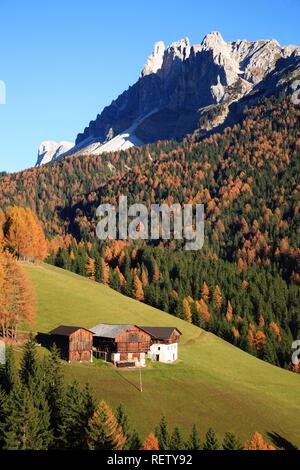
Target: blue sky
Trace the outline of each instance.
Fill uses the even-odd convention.
[[[6,83],[7,94],[6,105],[0,105],[0,170],[15,171],[35,165],[38,145],[44,140],[75,140],[77,134],[107,105],[131,84],[135,82],[147,57],[151,53],[154,42],[161,39],[167,44],[186,36],[194,43],[199,43],[205,34],[214,30],[219,30],[226,40],[241,39],[250,40],[276,38],[283,45],[300,43],[300,0],[229,0],[225,1],[179,0],[65,0],[0,0],[0,79]]]

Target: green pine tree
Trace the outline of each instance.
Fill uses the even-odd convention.
[[[201,443],[198,431],[196,425],[194,424],[192,428],[192,431],[186,445],[187,450],[201,450]]]
[[[5,440],[4,449],[9,450],[48,450],[49,437],[45,435],[44,424],[41,420],[40,412],[35,406],[34,401],[27,387],[23,386],[18,386],[12,392],[10,398],[10,413],[7,418],[5,425],[6,428],[4,438]]]
[[[208,433],[207,431],[205,441],[203,446],[203,450],[218,450],[220,446],[216,435],[213,429],[211,428],[209,428]]]
[[[243,450],[243,446],[239,438],[237,437],[233,434],[229,432],[228,431],[225,435],[222,445],[223,449],[226,450]]]
[[[49,407],[51,427],[53,431],[54,440],[53,444],[55,448],[55,441],[59,438],[60,432],[60,428],[62,425],[62,420],[64,401],[64,396],[65,392],[63,375],[59,349],[54,345],[51,349],[51,354],[49,358],[47,358],[45,366],[46,377],[46,397]]]
[[[8,396],[7,394],[1,386],[0,388],[0,450],[2,450],[5,443],[5,424],[8,414],[8,405],[7,407],[8,400]]]
[[[138,450],[142,449],[143,443],[141,440],[139,435],[135,429],[131,432],[131,433],[129,438],[125,445],[124,449],[131,450]]]
[[[20,375],[22,383],[28,386],[30,381],[36,381],[39,366],[37,356],[36,348],[36,344],[34,340],[32,333],[29,339],[23,347],[23,355],[21,363]]]
[[[161,450],[169,450],[170,448],[170,434],[169,434],[167,422],[165,416],[163,416],[158,426],[155,431],[155,435],[158,441],[160,451]]]
[[[3,367],[1,377],[1,384],[4,390],[8,393],[12,391],[14,387],[18,385],[19,381],[19,375],[17,367],[15,362],[15,358],[13,349],[10,346],[6,348],[6,359],[5,364]]]
[[[170,441],[170,450],[184,450],[185,446],[184,447],[184,442],[182,438],[182,436],[178,427],[175,427],[171,436]]]
[[[136,430],[131,431],[128,417],[125,412],[124,406],[122,403],[117,407],[116,412],[116,418],[118,422],[118,423],[122,428],[124,434],[126,438],[126,442],[124,448],[124,450],[137,450],[141,449],[142,445],[142,442]]]

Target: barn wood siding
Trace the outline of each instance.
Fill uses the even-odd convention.
[[[117,351],[121,353],[137,353],[146,352],[150,349],[151,337],[149,334],[143,331],[136,327],[133,327],[122,333],[115,338],[115,341],[117,345]]]
[[[88,331],[83,329],[79,329],[73,333],[69,336],[69,361],[90,361],[91,357],[91,352],[93,344],[93,337],[92,333]]]

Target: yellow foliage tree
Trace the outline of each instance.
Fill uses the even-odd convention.
[[[88,257],[87,264],[86,262],[86,267],[87,277],[92,280],[95,280],[96,267],[96,263],[94,258]]]
[[[218,309],[220,309],[222,305],[222,295],[220,287],[217,284],[214,290],[214,306]]]
[[[140,301],[144,301],[144,294],[142,282],[140,280],[137,274],[135,274],[134,277],[134,283],[133,281],[134,287],[134,291],[135,299]]]
[[[190,302],[189,302],[188,298],[184,298],[183,301],[183,307],[186,321],[189,321],[187,322],[192,323],[192,315],[190,306]]]

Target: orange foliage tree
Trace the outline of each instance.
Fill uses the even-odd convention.
[[[18,264],[13,255],[7,252],[0,252],[0,331],[2,336],[16,340],[18,325],[22,322],[26,321],[32,323],[34,316],[34,296],[32,288],[20,264]]]
[[[257,432],[255,432],[252,436],[246,443],[244,449],[247,450],[276,450],[276,448],[270,444],[266,443],[261,434]]]
[[[159,447],[158,442],[154,434],[152,433],[150,433],[148,437],[146,439],[143,446],[143,450],[159,450]]]
[[[6,213],[6,220],[4,226],[5,243],[15,254],[19,258],[35,258],[43,260],[48,256],[48,244],[41,224],[37,217],[30,209],[20,207],[12,206],[7,208]]]
[[[134,282],[134,295],[136,300],[143,301],[144,299],[144,294],[142,282],[140,280],[137,274],[135,274],[133,284]]]

